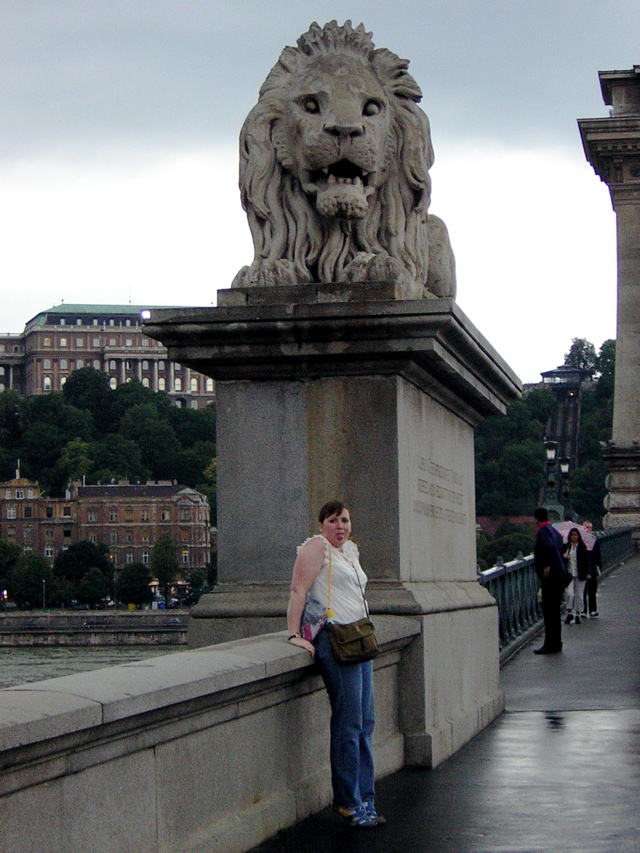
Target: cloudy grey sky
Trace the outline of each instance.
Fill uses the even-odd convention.
[[[575,119],[606,115],[596,72],[639,64],[640,3],[635,0],[400,0],[306,3],[269,0],[0,0],[0,276],[4,295],[0,329],[17,332],[37,312],[60,302],[210,305],[240,267],[251,260],[252,248],[237,189],[237,137],[244,117],[255,102],[260,85],[285,44],[294,44],[313,19],[363,22],[377,43],[411,60],[410,69],[424,91],[423,107],[430,117],[436,153],[432,210],[447,220],[459,267],[459,304],[525,382],[560,363],[573,337],[587,337],[597,346],[615,334],[615,223],[607,192],[584,159]]]

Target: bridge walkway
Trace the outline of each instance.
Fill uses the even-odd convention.
[[[253,853],[446,853],[640,853],[640,556],[635,555],[601,582],[598,599],[600,617],[563,628],[564,652],[555,656],[536,656],[532,652],[540,643],[539,637],[524,647],[501,670],[501,683],[506,696],[506,712],[467,746],[434,771],[402,770],[378,782],[378,810],[388,818],[386,826],[370,830],[351,830],[327,809],[256,847]]]

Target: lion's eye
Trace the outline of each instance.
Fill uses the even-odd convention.
[[[380,113],[381,109],[380,103],[374,100],[369,100],[364,104],[363,111],[363,115],[369,117],[374,116]]]
[[[318,113],[320,109],[318,101],[314,98],[310,97],[304,100],[303,105],[304,110],[309,113],[314,114]]]

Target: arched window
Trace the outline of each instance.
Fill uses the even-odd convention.
[[[66,382],[67,378],[68,377],[63,376],[61,377],[60,378],[60,388],[61,390]]]
[[[82,359],[78,359],[76,362],[76,369],[81,369],[84,367],[84,363]]]
[[[179,377],[175,377],[174,384],[174,390],[180,392],[178,391],[182,391],[182,379]]]
[[[52,389],[52,381],[50,376],[44,376],[43,379],[43,390],[46,391],[51,391]]]
[[[143,377],[142,382],[143,387],[148,388],[149,388],[149,380],[147,377]]]
[[[111,377],[109,381],[109,385],[112,390],[114,390],[117,386],[117,381],[115,377]]]
[[[166,383],[164,377],[160,377],[158,380],[158,390],[161,391],[165,391],[166,389]]]
[[[115,371],[116,369],[116,361],[114,360],[110,360],[109,363],[109,370]]]
[[[213,392],[214,390],[214,380],[211,378],[206,378],[205,383],[206,391],[209,392]]]
[[[197,393],[198,391],[198,382],[197,378],[192,377],[190,381],[190,386],[192,394],[193,393]]]
[[[59,365],[61,370],[67,370],[67,360],[65,359],[60,359]]]
[[[143,360],[142,363],[142,369],[143,371],[147,371],[149,368],[149,363],[147,360]]]
[[[159,360],[158,363],[158,369],[164,371],[165,369],[165,363],[163,360]]]
[[[101,368],[101,362],[98,360],[94,360],[92,363],[93,368],[97,370],[100,370]]]

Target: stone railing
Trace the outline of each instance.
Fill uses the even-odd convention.
[[[495,598],[499,612],[499,628],[500,658],[502,663],[538,630],[542,619],[541,603],[538,595],[539,585],[533,562],[533,555],[507,562],[478,573],[478,580]],[[634,552],[631,527],[626,527],[600,533],[599,538],[603,573],[609,570]]]
[[[307,653],[287,643],[284,631],[17,687],[0,690],[0,843],[1,853],[88,853],[206,853],[240,853],[327,805],[331,798],[328,760],[329,712],[327,695]],[[377,775],[384,776],[404,766],[405,736],[411,734],[410,708],[415,687],[410,663],[421,629],[420,618],[380,615],[375,622],[384,653],[375,660],[377,721],[374,742]]]

